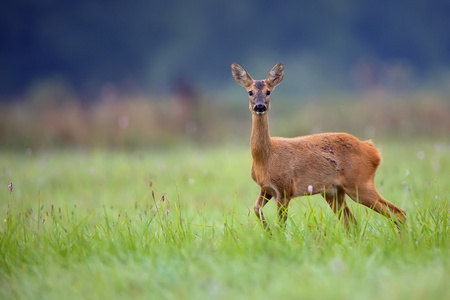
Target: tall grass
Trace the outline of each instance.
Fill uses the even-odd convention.
[[[211,299],[247,298],[338,299],[446,299],[450,296],[448,285],[450,270],[450,234],[448,192],[449,144],[434,142],[412,142],[407,145],[386,141],[380,145],[385,158],[376,179],[376,185],[384,196],[406,210],[409,224],[399,233],[392,222],[355,203],[348,203],[360,225],[349,233],[320,196],[304,197],[292,202],[287,228],[281,229],[275,226],[275,205],[271,202],[263,209],[274,230],[270,234],[263,230],[250,210],[258,193],[258,188],[251,180],[249,174],[251,159],[247,149],[236,147],[197,149],[182,148],[163,152],[113,152],[99,151],[85,152],[61,151],[26,154],[3,152],[0,157],[1,214],[3,218],[0,230],[0,298],[7,299],[81,299],[111,298],[116,299]],[[11,193],[7,186],[12,180],[14,188]]]

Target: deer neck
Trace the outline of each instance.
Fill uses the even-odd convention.
[[[266,112],[264,115],[260,115],[252,114],[252,122],[251,145],[251,153],[254,161],[263,162],[267,161],[270,155],[271,151],[271,143],[268,125],[268,115]]]

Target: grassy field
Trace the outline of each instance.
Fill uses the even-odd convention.
[[[389,220],[353,202],[349,204],[360,225],[349,234],[320,196],[298,198],[292,202],[286,230],[274,229],[272,236],[263,231],[251,210],[259,190],[250,177],[251,157],[247,146],[227,146],[197,149],[180,147],[172,150],[120,152],[96,150],[85,151],[63,150],[39,153],[10,151],[0,151],[0,213],[2,217],[0,228],[0,299],[281,299],[450,299],[450,214],[449,210],[450,146],[447,141],[374,141],[383,152],[383,160],[376,178],[376,184],[381,194],[407,211],[409,223],[400,235]],[[263,209],[271,224],[275,224],[275,203],[270,203]],[[14,187],[12,193],[7,186],[11,181]]]

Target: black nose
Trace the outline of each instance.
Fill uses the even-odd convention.
[[[258,113],[262,113],[266,111],[267,108],[266,107],[264,104],[257,104],[256,106],[255,104],[254,111]]]

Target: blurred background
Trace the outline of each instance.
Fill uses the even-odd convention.
[[[293,1],[229,0],[107,1],[5,0],[0,13],[0,148],[39,150],[53,147],[106,148],[130,149],[144,147],[157,148],[186,143],[199,144],[248,143],[251,123],[245,91],[231,77],[230,64],[235,61],[244,67],[256,79],[264,79],[272,66],[279,62],[285,63],[285,79],[274,94],[271,115],[271,132],[275,135],[293,136],[323,131],[347,131],[361,138],[392,137],[447,137],[450,132],[450,2],[446,0],[413,1],[399,0],[339,0]]]

